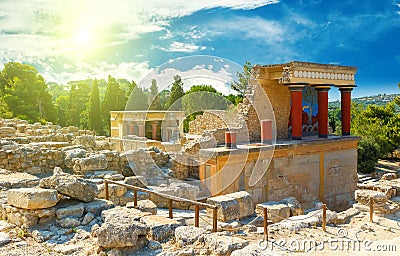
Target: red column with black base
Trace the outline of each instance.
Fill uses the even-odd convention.
[[[290,87],[291,95],[291,113],[292,133],[292,140],[301,140],[302,138],[302,93],[303,87]]]
[[[350,130],[351,124],[350,126],[351,120],[351,92],[353,88],[338,88],[341,92],[341,109],[342,129],[342,136],[346,136],[350,135]]]
[[[328,87],[324,87],[320,88],[316,87],[316,89],[318,93],[318,136],[321,138],[327,138],[328,136],[328,92],[330,88]]]

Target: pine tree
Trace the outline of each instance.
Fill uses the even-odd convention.
[[[126,110],[132,111],[141,110],[146,110],[148,109],[147,98],[143,91],[140,87],[136,86],[133,90],[128,101],[126,108]]]
[[[110,124],[110,111],[116,111],[123,110],[124,107],[122,102],[121,95],[121,91],[117,82],[115,78],[108,76],[108,79],[106,91],[104,98],[101,104],[101,113],[104,127],[103,128],[107,135],[109,134]]]
[[[97,133],[101,133],[102,129],[102,121],[100,111],[100,107],[99,92],[97,80],[94,80],[91,91],[89,106],[89,125],[90,129],[95,131]]]
[[[182,110],[182,103],[181,99],[184,95],[183,87],[183,83],[180,76],[179,75],[175,75],[174,77],[174,81],[172,85],[169,101],[169,107],[173,109],[170,110]],[[176,102],[175,104],[173,103]]]
[[[154,79],[152,79],[151,82],[152,83],[150,87],[149,102],[149,109],[152,110],[161,110],[161,107],[160,98],[158,94],[158,92],[157,81]]]
[[[79,126],[79,122],[80,114],[78,106],[77,95],[77,89],[75,84],[73,84],[70,89],[69,99],[68,103],[67,122],[68,125],[75,126]]]

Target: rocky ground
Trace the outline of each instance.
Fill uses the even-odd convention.
[[[90,232],[79,229],[73,229],[65,230],[69,239],[62,243],[45,242],[41,243],[37,241],[37,233],[29,231],[24,232],[19,228],[4,221],[0,221],[1,237],[0,255],[134,255],[246,255],[333,255],[398,255],[400,251],[400,214],[383,217],[375,215],[373,223],[369,222],[369,213],[359,212],[346,224],[329,224],[324,232],[319,221],[303,219],[305,215],[296,216],[302,221],[292,221],[298,223],[308,223],[307,227],[299,228],[298,224],[288,225],[283,222],[269,225],[268,243],[263,242],[263,228],[250,225],[243,225],[238,230],[230,231],[220,231],[216,233],[210,233],[207,222],[201,221],[202,228],[196,228],[192,226],[181,226],[167,239],[162,242],[158,242],[154,240],[137,240],[137,246],[143,246],[135,251],[132,247],[107,250],[98,246],[98,238],[94,231]],[[175,214],[177,219],[185,219],[188,224],[194,220],[188,216],[193,216],[194,212],[182,210]],[[240,222],[234,222],[229,226],[223,226],[227,230],[241,226]],[[167,215],[167,210],[159,209],[159,216]],[[204,210],[201,215],[205,216]]]

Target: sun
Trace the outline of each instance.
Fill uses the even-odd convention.
[[[81,47],[88,47],[92,45],[93,41],[93,36],[88,29],[82,28],[80,28],[74,35],[73,37],[73,41],[76,46]]]

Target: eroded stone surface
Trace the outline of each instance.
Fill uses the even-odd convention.
[[[57,190],[60,193],[82,201],[87,202],[93,201],[98,194],[98,189],[95,183],[85,179],[78,178],[72,175],[65,173],[59,168],[56,167],[52,176],[47,178],[42,179],[40,182],[40,186],[44,188],[49,188]]]
[[[12,205],[16,207],[27,209],[39,209],[48,208],[53,206],[57,204],[58,200],[58,196],[57,191],[52,189],[30,188],[20,188],[18,189],[12,189],[8,190],[7,195],[8,204]]]
[[[207,199],[207,203],[218,206],[218,219],[222,221],[227,221],[245,218],[246,217],[252,215],[254,212],[253,202],[252,197],[249,193],[244,191],[233,193],[225,195],[213,197]],[[207,215],[212,217],[212,209],[207,209]]]

